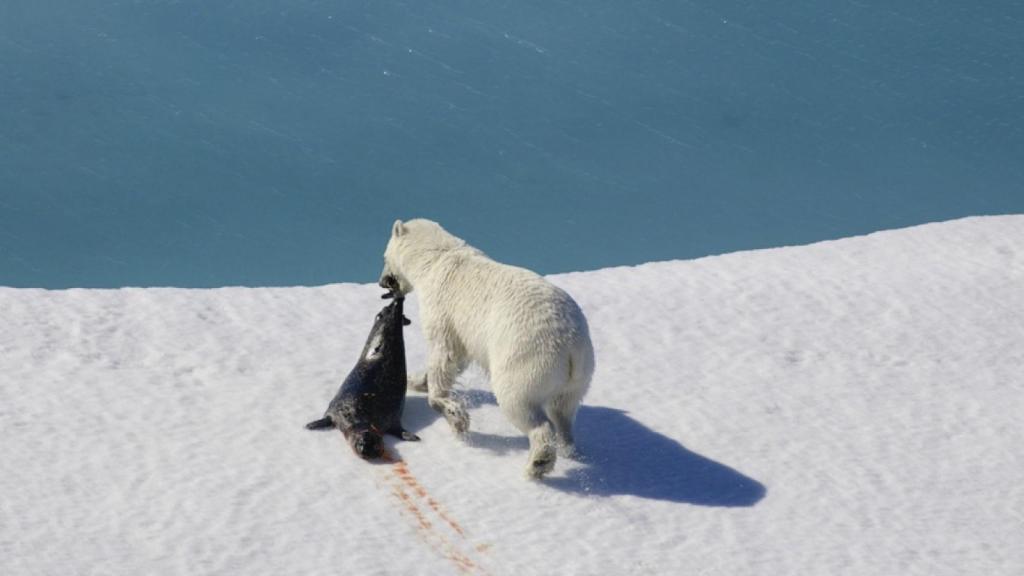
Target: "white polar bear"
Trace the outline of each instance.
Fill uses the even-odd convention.
[[[463,404],[451,395],[454,379],[473,361],[489,373],[493,392],[504,415],[529,438],[530,448],[527,475],[535,479],[552,470],[556,459],[556,442],[566,456],[574,452],[573,424],[579,403],[589,387],[595,363],[587,322],[578,305],[568,294],[532,271],[496,262],[430,220],[395,221],[384,256],[385,262],[381,277],[394,276],[402,293],[418,292],[421,326],[428,347],[427,372],[409,378],[412,389],[427,390],[429,404],[443,415],[458,436],[468,431],[469,417]]]

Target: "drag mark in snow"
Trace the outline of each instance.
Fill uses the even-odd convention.
[[[475,557],[475,553],[486,553],[490,548],[490,544],[482,544],[475,546],[467,539],[466,531],[422,485],[409,469],[405,462],[394,457],[390,454],[386,454],[385,459],[392,463],[387,479],[393,494],[404,510],[414,520],[419,533],[426,543],[452,562],[461,574],[472,574],[489,575],[488,571],[481,567],[479,559]]]
[[[461,526],[450,517],[436,500],[430,496],[414,476],[412,475],[404,461],[398,461],[393,466],[393,474],[405,483],[407,487],[428,504],[431,510],[435,512],[449,527],[460,536],[465,538],[465,533]]]

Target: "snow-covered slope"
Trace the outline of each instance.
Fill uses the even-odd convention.
[[[834,574],[1007,575],[1024,573],[1024,424],[1024,215],[967,219],[806,246],[553,276],[579,300],[591,321],[599,368],[577,424],[583,462],[560,461],[548,481],[533,484],[520,477],[527,443],[502,419],[480,372],[462,378],[474,423],[469,443],[459,443],[418,394],[409,396],[406,421],[423,442],[392,445],[401,462],[369,464],[357,459],[336,432],[310,433],[301,425],[320,414],[354,360],[381,301],[374,285],[278,289],[0,290],[0,574],[57,574]],[[408,349],[412,367],[424,361],[416,304],[410,299]]]

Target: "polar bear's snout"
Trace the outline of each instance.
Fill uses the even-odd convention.
[[[385,265],[378,282],[380,287],[390,291],[392,294],[404,296],[408,291],[396,274],[392,273],[387,265]]]
[[[405,296],[412,291],[412,287],[402,274],[395,270],[386,262],[385,263],[378,281],[379,287],[389,290],[395,295]]]
[[[387,273],[382,273],[378,283],[380,287],[389,291],[385,294],[381,298],[402,298],[405,296],[401,291],[399,282],[395,276]]]

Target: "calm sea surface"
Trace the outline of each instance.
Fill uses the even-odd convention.
[[[656,2],[223,0],[156,1],[6,0],[0,3],[0,285],[26,287],[293,285],[375,281],[392,220],[429,216],[498,259],[552,273],[803,243],[970,215],[1024,212],[1024,3],[936,1],[829,3],[701,0]]]

